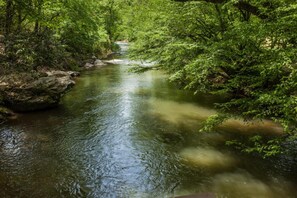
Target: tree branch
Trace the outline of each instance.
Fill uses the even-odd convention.
[[[248,12],[262,19],[267,19],[268,17],[268,16],[261,12],[259,8],[255,6],[254,6],[247,2],[243,0],[239,0],[238,3],[235,3],[234,6],[241,10],[247,11]],[[202,1],[210,3],[219,4],[224,3],[227,1],[225,0],[175,0],[173,1],[180,2],[198,1]]]

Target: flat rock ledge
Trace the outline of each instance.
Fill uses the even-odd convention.
[[[79,75],[79,72],[61,71],[45,71],[41,72],[22,73],[0,76],[0,104],[4,107],[12,110],[16,112],[24,112],[42,110],[54,107],[58,105],[62,96],[68,91],[75,85],[73,78]],[[1,116],[5,117],[6,113]]]

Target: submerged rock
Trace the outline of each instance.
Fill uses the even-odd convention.
[[[223,153],[217,150],[209,148],[205,148],[199,147],[197,148],[187,148],[181,151],[180,155],[184,160],[186,162],[189,164],[203,168],[214,169],[223,169],[231,167],[235,165],[236,161],[232,156],[226,153]]]
[[[221,195],[223,196],[221,197],[239,198],[237,197],[246,198],[255,198],[253,197],[262,198],[273,198],[280,197],[280,195],[277,195],[270,186],[257,179],[252,177],[250,174],[246,173],[225,173],[223,174],[217,175],[214,179],[214,191]]]
[[[15,111],[23,112],[28,111],[32,111],[45,109],[56,106],[60,101],[61,97],[71,88],[74,86],[75,82],[71,78],[71,74],[65,75],[49,75],[45,76],[38,73],[23,73],[19,74],[12,74],[0,77],[0,95],[2,96],[2,100],[5,106]]]

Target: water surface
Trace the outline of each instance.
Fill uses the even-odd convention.
[[[210,96],[196,95],[186,91],[178,89],[167,82],[167,75],[160,71],[152,71],[141,74],[134,74],[127,72],[129,61],[125,59],[116,65],[110,65],[100,69],[84,72],[71,92],[66,95],[58,108],[47,111],[20,115],[18,119],[0,127],[0,197],[133,197],[170,197],[189,194],[210,193],[218,197],[228,197],[232,198],[243,197],[296,197],[297,171],[294,160],[283,157],[275,159],[263,160],[256,156],[242,154],[226,146],[224,142],[236,136],[244,138],[251,134],[267,132],[277,135],[278,130],[274,125],[268,124],[252,126],[245,125],[240,121],[230,121],[213,133],[199,133],[198,129],[205,118],[215,113],[212,108],[213,102],[219,100]]]

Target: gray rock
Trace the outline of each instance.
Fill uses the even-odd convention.
[[[68,74],[72,77],[76,77],[80,76],[80,73],[75,71],[67,71]]]
[[[121,64],[125,63],[125,61],[120,59],[111,59],[113,60],[108,60],[104,61],[105,63],[117,65],[115,64]]]
[[[36,74],[12,74],[0,78],[0,95],[2,96],[2,100],[5,105],[6,106],[15,111],[23,112],[28,111],[32,111],[46,109],[58,105],[62,96],[69,90],[74,86],[75,82],[71,79],[70,75],[64,76],[55,75],[46,77],[42,76],[41,77]]]
[[[90,63],[86,63],[84,66],[84,68],[89,69],[94,67],[95,65]]]
[[[99,59],[97,59],[96,61],[95,59],[94,66],[99,67],[104,66],[107,64],[105,63]]]
[[[67,77],[66,76],[74,78],[72,77],[76,77],[80,75],[80,73],[75,71],[65,71],[55,70],[51,70],[53,71],[49,71],[43,72],[47,74],[47,76],[63,77]]]
[[[0,34],[0,43],[3,43],[5,39],[5,36]]]

